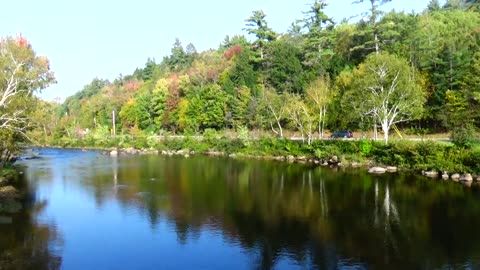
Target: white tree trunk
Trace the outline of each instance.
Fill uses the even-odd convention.
[[[387,119],[383,119],[381,124],[383,133],[384,133],[384,138],[385,144],[388,144],[389,134],[389,130],[390,126]]]
[[[283,137],[283,129],[280,123],[280,120],[277,120],[277,125],[279,129],[279,134],[282,139]]]
[[[324,136],[324,127],[325,123],[326,111],[327,109],[325,105],[324,104],[323,111],[322,122],[321,133],[321,137],[323,140]]]

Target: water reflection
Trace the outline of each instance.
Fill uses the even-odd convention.
[[[454,268],[460,266],[480,267],[480,234],[474,233],[480,225],[480,202],[478,190],[446,182],[437,182],[401,174],[378,176],[371,176],[360,170],[334,171],[307,165],[200,157],[189,158],[154,156],[124,157],[109,157],[97,153],[59,152],[62,162],[55,160],[48,164],[31,163],[28,176],[42,187],[54,185],[50,200],[50,215],[57,218],[59,229],[65,236],[64,268],[67,269],[81,260],[67,248],[74,243],[80,246],[90,240],[100,238],[118,245],[110,247],[108,253],[90,245],[88,255],[107,256],[111,254],[135,254],[137,263],[140,259],[145,266],[152,265],[174,268],[282,269],[286,268],[339,269],[415,269]],[[72,233],[80,233],[79,224],[62,220],[65,210],[56,204],[75,209],[86,209],[75,213],[78,220],[91,218],[92,225],[81,223],[91,236],[80,239]],[[112,267],[113,262],[100,258],[91,258],[97,268]],[[166,254],[162,265],[152,252],[160,249]],[[123,260],[113,268],[140,267]],[[52,167],[50,181],[43,180],[45,167]],[[149,225],[149,231],[140,230],[145,220]],[[95,203],[93,208],[86,208],[91,202]],[[61,182],[63,193],[57,189]],[[121,242],[128,238],[131,243]]]
[[[38,218],[47,206],[47,200],[38,200],[32,192],[27,196],[24,209],[14,214],[2,213],[3,217],[8,217],[8,222],[0,223],[0,269],[5,270],[9,270],[26,269],[24,270],[60,269],[61,263],[61,255],[62,239],[54,223],[38,221]],[[28,186],[24,189],[31,190]]]

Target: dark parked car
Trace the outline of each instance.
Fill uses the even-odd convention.
[[[336,131],[332,133],[331,138],[351,138],[353,137],[353,133],[350,131]]]

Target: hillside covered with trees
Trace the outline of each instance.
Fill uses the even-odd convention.
[[[139,68],[129,75],[121,75],[112,81],[97,78],[62,103],[39,101],[32,116],[38,128],[30,131],[30,135],[40,141],[49,141],[83,136],[87,131],[107,135],[112,134],[112,111],[116,113],[115,134],[199,134],[207,130],[262,130],[282,138],[285,130],[294,131],[307,142],[325,135],[325,130],[350,129],[369,132],[377,125],[388,141],[388,132],[396,125],[406,132],[451,132],[453,138],[471,137],[478,126],[480,87],[480,1],[448,0],[445,4],[432,0],[424,10],[418,13],[398,11],[382,12],[380,8],[388,0],[369,0],[370,8],[363,13],[360,20],[335,22],[325,11],[328,1],[316,0],[304,12],[284,33],[275,32],[269,27],[267,15],[259,9],[245,19],[245,36],[226,36],[217,48],[198,53],[193,44],[184,45],[179,38],[175,40],[170,54],[159,61],[149,58],[143,68]]]

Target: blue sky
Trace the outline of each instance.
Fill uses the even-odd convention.
[[[80,90],[95,77],[112,80],[120,74],[130,74],[138,67],[143,67],[148,57],[153,57],[159,62],[164,56],[168,55],[176,37],[180,38],[184,46],[191,42],[200,51],[218,47],[226,35],[247,34],[242,29],[245,25],[244,20],[251,15],[252,11],[262,9],[267,15],[266,20],[276,32],[285,32],[294,20],[303,18],[302,11],[306,11],[315,0],[245,0],[241,1],[211,0],[196,1],[188,0],[163,1],[145,0],[128,1],[98,0],[67,1],[63,0],[9,0],[2,4],[2,14],[0,18],[0,36],[21,34],[31,42],[36,54],[47,56],[58,83],[44,90],[40,96],[47,100],[52,100],[56,97],[63,99]],[[338,22],[343,18],[359,14],[369,9],[368,3],[352,5],[353,0],[330,0],[326,12]],[[381,8],[387,10],[423,11],[430,0],[394,0]]]

